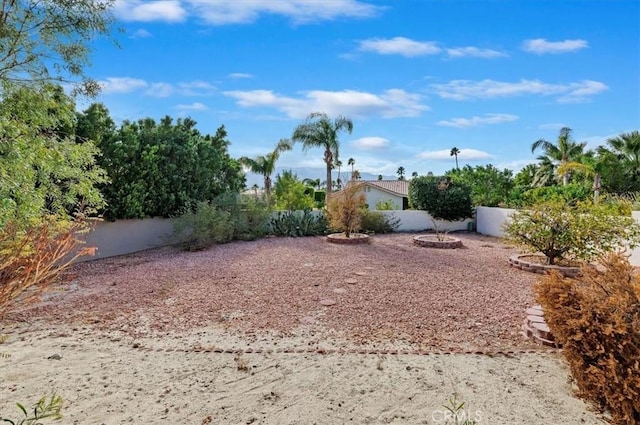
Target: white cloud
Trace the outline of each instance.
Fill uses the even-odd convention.
[[[110,77],[98,82],[102,88],[102,93],[106,94],[123,93],[129,93],[144,89],[144,94],[149,96],[158,97],[168,97],[173,95],[190,96],[212,96],[216,91],[216,87],[210,83],[198,80],[190,82],[180,82],[175,84],[164,82],[148,82],[142,79],[127,77]]]
[[[367,18],[377,15],[382,8],[357,0],[334,0],[330,1],[320,0],[272,0],[268,1],[260,0],[187,0],[188,4],[194,9],[194,14],[208,23],[214,25],[242,24],[254,22],[263,14],[278,15],[288,17],[296,24],[302,24],[326,20],[331,20],[342,17],[357,18]]]
[[[134,0],[116,0],[114,11],[117,17],[125,21],[134,21],[149,22],[153,21],[176,22],[181,22],[185,20],[187,16],[187,12],[183,7],[179,0],[156,0],[152,1]]]
[[[146,30],[141,28],[133,32],[130,37],[135,39],[142,38],[148,38],[153,37],[153,34]]]
[[[148,87],[148,83],[144,80],[140,79],[125,77],[110,77],[105,80],[99,81],[103,94],[128,93],[134,92],[139,89]]]
[[[483,49],[471,46],[467,46],[468,47],[448,48],[446,49],[447,55],[452,58],[468,57],[489,58],[505,57],[508,56],[506,53],[490,49]]]
[[[531,164],[536,164],[538,161],[534,159],[524,159],[522,160],[516,160],[505,162],[499,163],[495,165],[496,168],[501,170],[505,168],[511,170],[515,173],[514,174],[518,172],[528,165]]]
[[[538,128],[542,130],[559,130],[564,127],[570,127],[566,124],[562,123],[544,123],[546,124],[542,124],[538,125]]]
[[[500,113],[488,113],[482,117],[478,116],[474,116],[471,118],[455,118],[448,120],[439,121],[437,124],[443,126],[462,128],[476,127],[477,126],[487,124],[496,124],[515,121],[520,118],[516,115]]]
[[[465,160],[469,161],[490,159],[494,156],[486,152],[474,149],[461,149],[457,156],[459,160]],[[451,149],[443,149],[445,150],[431,151],[427,151],[419,153],[418,157],[422,159],[435,160],[448,160],[454,158],[451,155]]]
[[[323,111],[330,115],[336,115],[341,114],[351,118],[360,118],[377,116],[387,118],[419,116],[423,111],[428,110],[428,107],[420,103],[421,96],[398,89],[391,89],[379,94],[375,94],[351,90],[335,91],[313,91],[303,92],[301,97],[296,98],[277,94],[269,90],[235,91],[223,92],[226,96],[234,98],[241,107],[274,107],[292,118],[300,119],[315,111]]]
[[[558,95],[557,100],[562,103],[586,101],[588,97],[609,89],[606,85],[600,82],[589,80],[564,84],[557,84],[547,83],[537,80],[529,80],[523,79],[517,82],[504,82],[492,80],[473,81],[467,80],[453,80],[445,84],[431,84],[432,89],[441,97],[446,99],[459,100],[481,99],[525,95],[539,95],[543,96]]]
[[[370,150],[381,149],[385,148],[389,145],[389,141],[387,139],[380,137],[365,137],[354,140],[350,143],[357,149],[364,150]]]
[[[208,107],[202,103],[198,102],[195,102],[191,104],[180,104],[176,105],[176,108],[183,111],[203,111],[208,110]]]
[[[253,75],[248,73],[232,73],[228,75],[229,78],[234,79],[249,79],[253,78]]]
[[[545,39],[539,38],[537,39],[531,39],[523,41],[522,49],[525,51],[537,54],[555,54],[572,52],[589,47],[587,40],[578,39],[559,41],[548,41]]]
[[[411,57],[436,54],[442,52],[435,42],[429,41],[417,41],[402,37],[395,37],[390,39],[374,38],[360,41],[358,50],[363,51],[373,52],[384,55],[401,55],[407,57]]]

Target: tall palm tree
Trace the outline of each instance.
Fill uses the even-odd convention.
[[[417,171],[413,171],[412,174],[412,178],[415,178],[419,176],[418,172]]]
[[[361,177],[361,173],[360,175],[359,169],[358,171],[357,169],[353,171],[353,180],[359,180]]]
[[[397,169],[398,180],[403,180],[405,179],[404,174],[405,176],[405,168],[401,166]]]
[[[314,179],[308,178],[306,178],[302,180],[302,183],[315,189],[317,189],[319,190],[321,186],[321,180],[320,178]]]
[[[348,161],[348,165],[352,166],[351,167],[351,180],[354,180],[354,168],[355,162],[354,158],[349,158]]]
[[[379,174],[377,178],[378,182],[379,181],[383,180],[383,175]]]
[[[254,173],[262,175],[264,179],[264,190],[267,201],[270,201],[272,183],[271,176],[275,170],[276,163],[279,158],[281,153],[292,149],[292,144],[290,140],[286,139],[281,139],[276,146],[273,151],[266,155],[260,156],[254,158],[242,157],[239,160],[242,165],[248,168]]]
[[[259,186],[256,184],[254,184],[251,188],[254,192],[255,198],[258,198],[258,192]]]
[[[579,162],[583,154],[586,143],[577,143],[572,140],[571,135],[572,130],[567,127],[563,127],[560,131],[556,144],[542,139],[540,139],[533,143],[531,149],[533,154],[539,147],[545,153],[537,158],[544,163],[545,167],[553,166],[557,169],[558,166],[571,162]],[[563,185],[567,185],[569,181],[570,175],[569,171],[562,174]]]
[[[343,164],[341,160],[340,161],[339,159],[335,161],[335,165],[338,169],[338,180],[337,178],[338,186],[338,190],[342,189],[341,188],[342,183],[341,174],[341,168]]]
[[[327,186],[326,197],[327,205],[332,191],[331,185],[332,177],[331,172],[334,165],[334,159],[337,160],[339,153],[339,146],[338,133],[343,130],[351,133],[353,129],[353,124],[351,120],[345,117],[340,115],[332,121],[326,113],[314,112],[308,116],[306,120],[295,128],[292,137],[292,141],[303,143],[303,151],[316,147],[324,148],[324,154],[323,159],[326,165],[326,181],[330,183]]]
[[[450,156],[454,156],[455,157],[456,169],[459,169],[458,162],[458,155],[460,152],[460,150],[456,147],[454,146],[451,150],[450,152]]]
[[[640,131],[633,131],[629,133],[623,133],[606,141],[606,147],[602,146],[598,148],[598,156],[603,164],[606,164],[605,168],[609,168],[609,174],[617,174],[623,176],[622,181],[616,185],[621,187],[611,188],[617,191],[635,191],[640,190]],[[618,170],[612,170],[613,167]]]

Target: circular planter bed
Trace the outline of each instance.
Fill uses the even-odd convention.
[[[342,244],[348,244],[352,245],[357,244],[365,244],[369,243],[372,239],[368,235],[360,233],[351,233],[348,239],[344,233],[334,233],[326,236],[327,241],[331,243]]]
[[[546,261],[543,255],[522,254],[509,257],[509,262],[511,266],[529,272],[543,274],[553,271],[557,271],[566,277],[577,277],[580,273],[580,266],[548,265],[543,263]]]
[[[423,247],[439,248],[444,249],[448,249],[461,248],[463,245],[460,239],[449,236],[425,235],[414,236],[413,240],[414,244]]]

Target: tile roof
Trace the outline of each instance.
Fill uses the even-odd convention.
[[[390,192],[399,196],[406,197],[408,196],[408,180],[358,180],[357,183],[364,184],[381,189],[385,191]],[[346,184],[353,183],[351,181]]]

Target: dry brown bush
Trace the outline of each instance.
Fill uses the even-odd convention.
[[[625,256],[619,254],[610,254],[601,261],[602,268],[598,270],[586,267],[582,270],[583,276],[577,279],[565,278],[556,273],[543,277],[535,287],[536,298],[543,307],[545,318],[555,337],[563,346],[563,351],[582,397],[594,402],[597,407],[610,413],[612,424],[640,424],[640,280]]]
[[[15,223],[10,223],[0,230],[0,320],[11,305],[17,301],[21,303],[29,303],[37,300],[42,293],[59,278],[61,273],[70,266],[73,261],[82,256],[95,254],[95,247],[82,247],[82,235],[88,231],[89,227],[86,221],[79,219],[72,222],[65,221],[59,222],[52,218],[44,220],[40,223],[23,230]]]
[[[366,198],[362,190],[362,184],[358,183],[349,183],[343,191],[332,195],[327,206],[326,214],[330,228],[344,232],[346,237],[350,237],[350,234],[361,230],[361,222],[363,213],[366,203]]]

